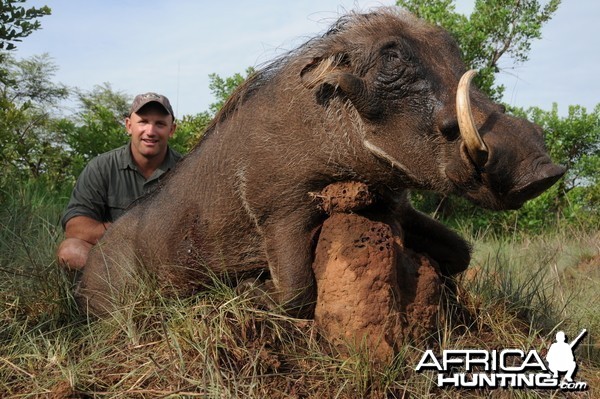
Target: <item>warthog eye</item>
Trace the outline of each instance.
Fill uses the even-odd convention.
[[[401,58],[399,53],[398,52],[394,50],[389,50],[391,51],[387,51],[381,56],[385,59],[384,60],[388,62],[400,59]]]
[[[412,48],[408,45],[398,40],[394,40],[383,45],[381,48],[379,53],[384,65],[387,65],[392,67],[396,67],[400,64],[408,64],[412,62],[414,58],[414,54]]]

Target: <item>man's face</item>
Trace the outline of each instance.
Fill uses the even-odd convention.
[[[131,149],[135,160],[141,157],[149,159],[156,157],[163,157],[166,153],[169,138],[173,136],[176,126],[171,115],[167,114],[160,105],[151,103],[138,110],[138,113],[132,113],[130,117],[125,120],[127,132],[131,135]]]

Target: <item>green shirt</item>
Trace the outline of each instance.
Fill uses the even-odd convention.
[[[141,173],[134,162],[130,149],[130,143],[123,146],[93,158],[84,169],[78,178],[69,202],[61,220],[62,225],[64,229],[68,220],[76,216],[86,216],[102,222],[113,222],[124,213],[137,199],[154,190],[165,173],[174,167],[181,157],[179,153],[169,148],[165,159],[159,168],[147,180]]]

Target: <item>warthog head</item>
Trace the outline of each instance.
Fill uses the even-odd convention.
[[[485,114],[479,119],[484,120],[479,129],[472,109],[470,99],[470,82],[476,71],[471,70],[464,74],[459,82],[456,99],[457,118],[461,137],[460,156],[447,165],[445,172],[448,177],[466,197],[489,207],[517,209],[527,200],[536,197],[556,182],[565,173],[565,168],[552,163],[546,152],[540,127],[525,120],[498,113]]]
[[[364,121],[362,144],[375,156],[392,164],[413,187],[445,193],[457,193],[485,207],[496,209],[516,209],[554,184],[565,172],[565,168],[552,163],[546,151],[541,128],[527,120],[506,114],[503,106],[493,102],[471,84],[475,71],[466,71],[458,46],[448,33],[442,29],[425,23],[402,11],[389,10],[372,14],[354,15],[340,20],[323,39],[322,44],[311,49],[312,55],[301,72],[304,86],[314,89],[319,102],[325,104],[338,95],[351,103]]]

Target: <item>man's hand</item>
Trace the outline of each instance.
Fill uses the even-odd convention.
[[[111,223],[105,222],[100,222],[94,219],[84,216],[77,216],[70,219],[67,223],[65,229],[65,239],[59,246],[57,253],[58,262],[62,267],[72,270],[81,270],[85,265],[90,250],[101,238]]]

